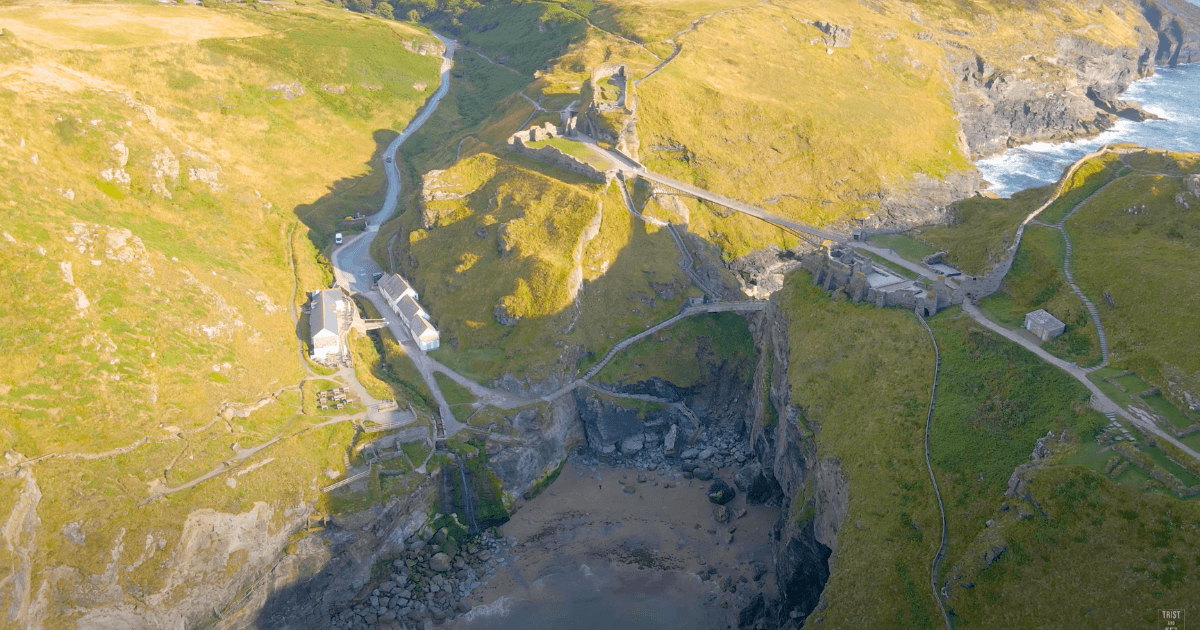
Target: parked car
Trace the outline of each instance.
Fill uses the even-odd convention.
[[[376,272],[372,274],[372,280],[377,283],[383,276],[384,274],[381,272]]]
[[[334,240],[336,245],[341,245],[343,242],[343,234],[339,232],[335,234]]]
[[[390,155],[385,158],[385,162],[390,163],[392,163],[393,159]]]

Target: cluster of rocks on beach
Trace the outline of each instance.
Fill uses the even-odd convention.
[[[391,575],[360,601],[330,616],[325,627],[334,630],[408,630],[429,628],[471,611],[473,606],[468,600],[473,592],[487,585],[497,569],[509,563],[508,549],[516,541],[499,538],[489,532],[485,532],[467,542],[451,556],[441,549],[447,540],[447,531],[443,527],[426,542],[416,537],[406,543],[402,552],[387,568]]]
[[[605,469],[619,473],[619,491],[633,496],[654,488],[701,487],[708,500],[715,525],[704,527],[714,545],[732,545],[739,520],[748,513],[745,505],[778,505],[783,496],[777,483],[764,474],[745,439],[743,427],[737,425],[701,426],[684,422],[655,425],[640,422],[626,430],[632,434],[614,443],[596,444],[597,426],[590,427],[589,440],[570,455],[570,464],[580,470],[589,470],[598,482]],[[407,630],[440,626],[472,611],[498,570],[515,564],[517,539],[500,537],[498,531],[490,530],[470,539],[447,545],[447,530],[431,531],[412,537],[387,568],[381,582],[332,615],[325,626],[333,630]],[[720,590],[712,604],[739,610],[761,608],[761,581],[769,569],[761,562],[725,571],[701,561],[698,577]],[[682,549],[684,541],[681,537],[675,547]],[[601,430],[612,434],[610,425]]]

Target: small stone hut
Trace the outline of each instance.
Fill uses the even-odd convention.
[[[1065,331],[1065,324],[1043,309],[1039,309],[1026,314],[1025,320],[1025,328],[1044,341],[1048,341],[1062,335]]]

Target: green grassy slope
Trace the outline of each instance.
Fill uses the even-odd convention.
[[[342,207],[298,216],[292,211],[326,195],[335,182],[368,174],[381,137],[406,123],[428,94],[412,84],[436,86],[438,60],[405,49],[433,39],[419,30],[326,10],[262,6],[217,8],[116,4],[5,8],[6,32],[0,40],[0,66],[7,79],[0,88],[0,170],[5,172],[0,277],[11,298],[0,316],[0,450],[28,458],[52,455],[30,469],[42,492],[37,514],[44,532],[59,532],[68,523],[79,523],[87,540],[81,548],[54,534],[38,539],[33,580],[64,562],[84,581],[116,558],[124,568],[115,580],[128,593],[153,593],[169,575],[159,562],[137,562],[147,536],[162,541],[159,553],[174,554],[187,514],[201,508],[243,513],[259,500],[274,510],[273,527],[284,523],[283,510],[314,499],[322,471],[339,471],[352,430],[346,424],[310,429],[324,417],[308,416],[297,385],[304,374],[289,309],[295,284],[300,296],[328,282],[317,260],[318,248],[341,221]],[[246,475],[224,475],[145,506],[139,504],[159,489],[179,486],[218,467],[240,449],[255,447],[281,434],[281,440],[243,464],[257,467]],[[217,411],[227,402],[250,405],[263,398],[263,407],[243,417],[220,418]],[[5,478],[0,509],[6,515],[16,499],[16,480]],[[128,453],[89,460],[69,458],[125,447]],[[57,587],[68,602],[79,584],[67,579]],[[120,531],[139,543],[121,548]]]
[[[685,39],[683,51],[675,61],[638,87],[641,101],[639,120],[643,146],[658,147],[644,152],[643,159],[653,169],[696,181],[699,185],[758,204],[767,204],[771,210],[821,225],[863,212],[865,193],[877,191],[884,180],[899,181],[916,171],[939,177],[968,165],[958,150],[948,92],[936,68],[939,52],[934,46],[895,35],[895,23],[857,5],[827,3],[821,6],[766,5],[709,19]],[[810,40],[823,36],[817,28],[799,21],[803,18],[856,24],[851,46],[828,55],[824,46],[810,46]],[[887,99],[889,108],[877,108],[880,99]]]
[[[520,376],[538,379],[582,368],[622,338],[676,312],[690,285],[675,263],[678,255],[667,232],[646,233],[646,227],[629,215],[617,191],[532,162],[479,154],[429,178],[443,184],[441,190],[463,198],[427,202],[405,215],[422,227],[409,231],[404,260],[415,268],[414,279],[445,341],[434,355],[463,373],[488,381],[510,370]],[[568,292],[572,272],[579,273],[583,284],[576,304]],[[513,327],[502,326],[495,315],[499,306],[519,322]],[[600,230],[587,242],[581,238],[598,217]]]
[[[1083,302],[1070,290],[1063,272],[1065,244],[1060,232],[1051,228],[1032,226],[1025,230],[1021,246],[999,292],[981,301],[980,306],[995,320],[1011,328],[1023,328],[1025,314],[1036,309],[1045,309],[1068,326],[1062,337],[1044,343],[1043,347],[1056,356],[1086,366],[1099,363],[1102,359],[1098,335]]]
[[[851,488],[847,514],[838,537],[839,552],[831,561],[831,574],[824,593],[829,606],[809,621],[821,616],[829,622],[852,621],[860,628],[933,627],[939,614],[930,595],[926,577],[928,564],[939,544],[940,519],[924,461],[924,427],[935,358],[927,336],[911,313],[829,300],[828,293],[813,287],[807,273],[793,274],[777,299],[789,323],[789,382],[791,403],[803,411],[804,435],[816,437],[819,457],[837,460]],[[795,512],[805,502],[798,497],[793,503]]]
[[[1077,282],[1099,309],[1108,336],[1112,362],[1133,369],[1156,386],[1171,390],[1177,400],[1185,390],[1196,396],[1200,391],[1200,359],[1193,350],[1194,331],[1200,329],[1197,253],[1200,248],[1200,221],[1195,210],[1200,200],[1184,192],[1191,211],[1176,202],[1176,196],[1185,190],[1181,173],[1200,173],[1200,155],[1132,155],[1127,161],[1134,170],[1105,188],[1065,223],[1074,245],[1073,268]],[[1111,306],[1103,297],[1106,291],[1114,299]]]
[[[1114,453],[1094,437],[1109,422],[1087,407],[1088,393],[1078,382],[951,309],[930,320],[941,351],[942,367],[930,450],[946,507],[949,543],[938,584],[950,582],[948,603],[955,627],[1025,628],[1031,618],[1061,625],[1080,617],[1095,627],[1134,627],[1162,607],[1194,607],[1196,526],[1200,526],[1200,509],[1195,501],[1177,499],[1136,466],[1128,466],[1118,480],[1105,479],[1104,465]],[[789,322],[791,402],[803,411],[801,431],[816,441],[819,457],[835,459],[850,483],[850,507],[843,522],[824,597],[826,607],[808,619],[808,627],[854,623],[857,628],[936,627],[941,623],[927,584],[929,564],[939,543],[940,518],[924,463],[923,438],[933,360],[928,338],[910,314],[828,299],[830,294],[810,286],[804,273],[792,277],[777,299]],[[1029,462],[1036,440],[1055,431],[1042,466],[1022,473],[1026,483],[1013,499],[1005,496],[1014,470]],[[1187,483],[1198,477],[1153,445],[1143,444],[1141,456]],[[792,518],[808,518],[807,512],[794,508]],[[802,505],[811,489],[795,500]]]
[[[1198,156],[1151,151],[1104,155],[1080,168],[1059,200],[1046,209],[1038,220],[1057,223],[1073,208],[1079,209],[1064,223],[1073,245],[1072,271],[1079,285],[1098,309],[1109,340],[1112,364],[1136,371],[1155,386],[1168,388],[1177,405],[1183,403],[1183,393],[1200,393],[1200,365],[1193,356],[1190,332],[1200,326],[1196,318],[1196,250],[1200,243],[1200,221],[1193,210],[1200,201],[1185,190],[1184,177],[1200,170]],[[1044,307],[1068,324],[1068,334],[1046,345],[1049,351],[1084,365],[1099,361],[1099,341],[1080,300],[1070,290],[1061,271],[1065,243],[1058,231],[1033,225],[1026,230],[1023,242],[1000,292],[980,303],[999,321],[1015,328],[1021,325],[1024,312]],[[1016,226],[1028,213],[1045,202],[1049,187],[1016,194],[1011,200],[976,198],[958,203],[952,225],[918,230],[916,236],[948,252],[948,260],[970,274],[990,270],[1010,244]]]

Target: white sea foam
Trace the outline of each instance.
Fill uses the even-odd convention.
[[[507,596],[502,596],[490,604],[484,605],[476,606],[466,613],[459,617],[460,622],[468,623],[480,618],[491,617],[504,617],[509,614],[513,605],[518,599]]]
[[[1200,152],[1200,114],[1194,104],[1200,101],[1200,63],[1176,68],[1159,68],[1156,75],[1134,83],[1121,98],[1138,102],[1148,111],[1165,119],[1140,123],[1122,120],[1096,138],[1057,144],[1040,142],[1011,149],[1000,155],[975,162],[985,180],[993,184],[992,191],[1006,198],[1023,189],[1049,184],[1057,180],[1065,168],[1084,155],[1106,144],[1127,142],[1149,147],[1189,152]]]

